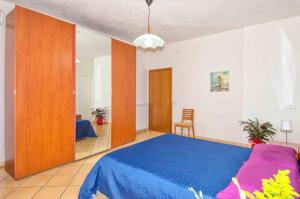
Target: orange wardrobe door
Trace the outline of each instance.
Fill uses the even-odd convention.
[[[26,9],[21,7],[16,7],[15,10],[15,100],[14,132],[15,140],[14,144],[15,156],[14,162],[15,178],[19,178],[33,174],[74,160],[75,128],[74,78],[75,66],[75,26],[72,24]]]
[[[130,142],[134,141],[136,137],[136,48],[128,44],[112,39],[112,147],[116,147]]]

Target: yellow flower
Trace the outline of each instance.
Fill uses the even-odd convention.
[[[290,171],[288,170],[279,170],[277,174],[273,176],[273,178],[268,179],[264,179],[262,180],[263,190],[262,192],[256,191],[252,194],[246,191],[242,190],[239,184],[237,179],[235,178],[232,179],[234,184],[236,185],[239,191],[241,199],[247,199],[247,197],[251,199],[293,199],[300,196],[299,194],[295,192],[293,187],[291,186],[290,181],[289,175]]]

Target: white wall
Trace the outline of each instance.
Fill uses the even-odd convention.
[[[147,87],[148,85],[146,80],[148,75],[147,70],[142,66],[147,66],[147,63],[146,56],[141,59],[142,56],[138,50],[137,53],[137,58],[136,79],[136,128],[138,130],[143,130],[148,128],[148,99],[147,94],[148,92]]]
[[[5,146],[4,139],[4,87],[5,75],[4,77],[5,71],[5,17],[2,25],[0,25],[0,164],[5,161],[4,160],[4,155],[5,151],[4,150]],[[4,13],[4,17],[5,16],[14,8],[14,5],[6,2],[0,1],[0,11],[1,9]]]
[[[93,86],[94,66],[94,62],[93,58],[86,57],[80,56],[78,55],[77,57],[80,61],[81,62],[76,64],[76,110],[77,114],[81,114],[83,118],[84,119],[93,120],[93,117],[91,113],[93,109]]]
[[[110,116],[109,118],[111,107],[111,96],[112,92],[111,85],[112,80],[111,77],[111,55],[107,55],[107,56],[98,57],[94,59],[94,108],[102,108],[106,107],[109,111],[107,120],[110,120]]]
[[[260,119],[270,121],[279,129],[281,119],[288,119],[293,121],[294,125],[294,133],[289,135],[290,141],[296,142],[300,142],[300,54],[300,17],[298,17],[265,24],[253,26],[244,29],[244,66],[245,70],[244,103],[244,118],[250,118],[257,117]],[[286,137],[283,133],[279,133],[275,138],[282,140]]]
[[[212,35],[167,45],[163,50],[154,52],[137,51],[137,101],[141,100],[147,102],[147,89],[148,85],[147,72],[150,68],[173,67],[173,121],[180,121],[181,108],[194,108],[196,112],[196,135],[242,142],[246,142],[245,134],[242,133],[238,121],[243,119],[256,117],[264,121],[271,121],[278,128],[281,119],[293,119],[295,131],[290,137],[290,141],[300,142],[300,121],[299,100],[300,96],[298,79],[300,63],[300,37],[300,17],[283,20]],[[230,70],[230,92],[210,92],[210,85],[209,72]],[[145,121],[138,121],[138,128],[147,128],[147,116],[146,111],[144,113],[138,112],[139,115],[145,115]],[[279,105],[286,101],[291,101],[292,98],[293,103],[281,109]],[[282,140],[284,135],[279,133],[276,139]],[[294,87],[294,91],[290,95],[286,91]],[[286,98],[286,94],[293,97]],[[291,81],[294,77],[295,83]]]
[[[111,103],[111,55],[106,55],[108,56],[103,56],[94,58],[78,56],[80,62],[77,66],[76,78],[77,86],[76,85],[77,91],[76,99],[77,113],[82,115],[85,120],[86,119],[92,120],[95,118],[91,114],[92,110],[100,107],[102,108],[107,107],[109,111],[108,117],[110,115]],[[110,116],[106,119],[110,120]]]
[[[241,141],[242,134],[236,135],[240,128],[237,122],[242,118],[242,81],[243,67],[243,30],[234,31],[213,35],[167,45],[162,51],[150,52],[145,53],[138,51],[138,66],[147,70],[151,68],[164,67],[173,67],[173,121],[175,122],[180,120],[182,108],[195,108],[195,127],[197,135],[239,141]],[[209,75],[211,71],[231,70],[230,77],[231,81],[230,92],[210,92],[210,82]],[[137,85],[144,85],[144,88],[137,90],[138,94],[137,96],[141,98],[139,92],[144,89],[147,90],[147,78],[137,78]],[[138,76],[146,73],[139,69]],[[148,92],[142,94],[147,95]],[[141,83],[141,80],[146,82]],[[149,98],[146,95],[145,99]]]

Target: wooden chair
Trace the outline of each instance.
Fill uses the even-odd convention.
[[[188,136],[190,136],[190,129],[192,129],[193,135],[193,137],[195,137],[194,126],[194,109],[183,109],[182,114],[182,121],[178,123],[175,123],[174,131],[176,135],[177,126],[178,127],[182,128],[181,129],[181,135],[183,135],[183,130],[184,128],[188,129]]]

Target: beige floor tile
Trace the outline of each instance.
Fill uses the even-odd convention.
[[[7,177],[8,176],[0,176],[0,182]]]
[[[42,186],[53,176],[49,174],[39,174],[28,178],[24,183],[19,186],[21,187],[37,187]]]
[[[66,188],[66,186],[60,186],[58,187],[44,187],[41,189],[40,190],[33,198],[34,199],[60,199],[61,195],[62,195]],[[76,199],[75,197],[74,199]]]
[[[28,188],[17,188],[4,199],[31,199],[34,195],[35,194],[39,191],[40,187],[32,187]]]
[[[84,159],[80,160],[78,160],[72,163],[67,164],[67,165],[72,166],[80,166],[84,164],[86,160]]]
[[[8,175],[4,168],[1,168],[0,171],[0,176],[8,176]]]
[[[81,152],[83,153],[76,152],[76,159],[80,159],[85,158],[91,155],[89,151],[85,152]]]
[[[76,153],[89,153],[89,152],[92,148],[94,146],[81,146],[76,148]]]
[[[104,151],[107,150],[107,147],[98,147],[96,148],[91,150],[90,153],[92,154],[96,154]]]
[[[81,165],[70,165],[72,166],[67,165],[62,167],[57,171],[58,172],[54,175],[75,175],[79,169],[80,169]]]
[[[87,164],[85,163],[80,169],[78,172],[78,174],[86,174],[90,172],[94,165],[92,164]]]
[[[37,174],[39,175],[41,175],[48,174],[53,175],[61,168],[59,167],[51,169],[50,169],[41,173]]]
[[[62,199],[74,199],[78,198],[79,190],[80,190],[80,186],[69,186],[64,193],[61,198]]]
[[[69,184],[72,180],[74,176],[75,175],[56,175],[54,176],[47,182],[45,186],[65,186],[69,185]]]
[[[82,159],[87,157],[82,155],[76,154],[75,157],[75,159]]]
[[[70,184],[70,185],[74,186],[78,185],[82,185],[86,177],[86,174],[77,174],[73,179]]]
[[[0,188],[0,199],[4,199],[5,197],[6,196],[12,192],[15,188]]]
[[[90,158],[86,160],[85,164],[94,164],[106,154],[101,153],[101,156],[100,154],[96,156],[90,157]]]
[[[25,182],[25,180],[26,180],[28,179],[23,179],[15,181],[12,177],[8,176],[4,178],[0,183],[0,187],[17,187],[21,185],[21,184]]]

